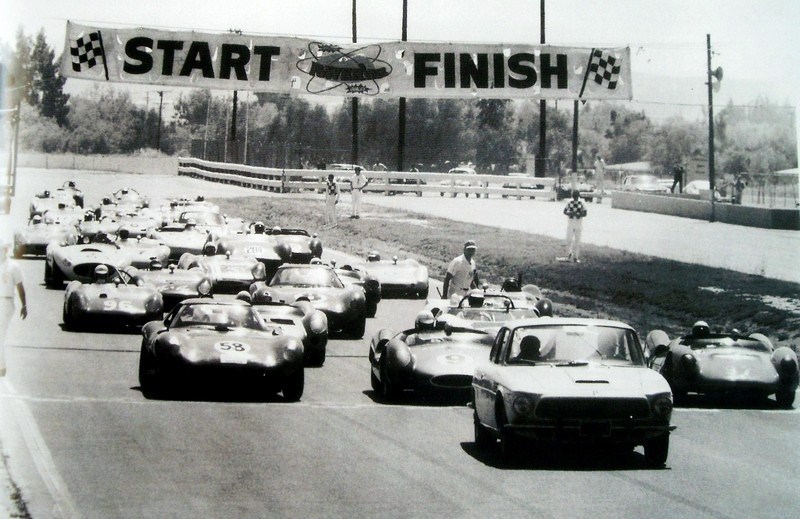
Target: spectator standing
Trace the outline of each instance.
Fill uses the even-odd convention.
[[[568,216],[568,222],[566,244],[569,253],[567,259],[580,264],[580,243],[582,232],[582,219],[587,216],[587,210],[580,198],[579,192],[576,190],[572,192],[572,198],[565,207],[563,213]]]
[[[325,227],[334,227],[337,225],[336,210],[336,206],[339,202],[340,192],[333,173],[327,175],[325,203],[326,203],[325,210]]]
[[[20,301],[20,315],[23,320],[27,317],[27,304],[22,271],[18,264],[8,258],[9,246],[4,240],[0,245],[0,377],[5,376],[6,372],[5,353],[5,345],[8,328],[13,317],[15,308],[14,301],[16,292]]]
[[[742,200],[743,192],[746,186],[746,183],[741,175],[736,178],[734,186],[734,199],[733,203],[741,206]]]
[[[458,294],[462,296],[467,295],[471,288],[475,288],[479,286],[479,281],[476,263],[474,257],[477,248],[474,240],[468,240],[464,243],[463,254],[453,259],[449,265],[443,283],[443,295],[449,299],[454,294]]]
[[[685,179],[685,167],[681,164],[677,164],[673,170],[673,183],[671,188],[671,192],[675,194],[675,190],[676,184],[679,188],[678,193],[682,193],[683,188]]]
[[[356,219],[360,218],[362,195],[364,190],[369,183],[369,180],[365,176],[361,174],[362,168],[358,166],[355,167],[355,172],[350,179],[352,199],[352,213],[350,217],[352,219]]]

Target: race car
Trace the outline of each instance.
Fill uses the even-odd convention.
[[[15,231],[14,236],[13,254],[16,258],[20,258],[25,255],[32,255],[41,256],[45,255],[47,245],[54,243],[61,245],[73,244],[77,242],[79,231],[74,225],[68,224],[44,224],[40,215],[35,215],[25,228]]]
[[[80,243],[72,245],[63,245],[52,243],[47,246],[45,253],[44,282],[48,288],[62,288],[65,281],[77,280],[86,283],[92,282],[95,267],[100,264],[105,264],[120,270],[131,265],[131,255],[129,251],[114,243],[114,237],[100,231],[86,243]]]
[[[328,337],[328,322],[325,313],[314,308],[309,301],[300,301],[290,304],[275,301],[272,297],[269,287],[263,282],[252,283],[247,294],[252,305],[265,321],[270,325],[280,327],[284,332],[295,336],[302,341],[304,348],[304,361],[306,366],[322,366],[325,362]]]
[[[267,397],[280,391],[286,401],[298,401],[302,396],[304,388],[303,344],[298,338],[266,323],[249,303],[237,300],[218,300],[206,298],[183,300],[163,320],[153,321],[142,327],[142,341],[139,362],[139,381],[143,394],[148,397],[169,395],[191,389],[202,389],[216,396],[230,388],[256,391],[255,396]]]
[[[399,260],[397,256],[393,256],[391,260],[382,260],[380,254],[376,252],[370,252],[367,257],[367,264],[362,267],[380,282],[382,298],[396,297],[400,298],[409,297],[423,299],[428,298],[429,286],[428,269],[413,258]]]
[[[375,277],[363,270],[349,265],[343,265],[340,267],[335,267],[335,272],[345,286],[358,286],[364,291],[367,317],[375,317],[378,305],[382,298],[381,284]]]
[[[635,330],[622,322],[587,318],[555,318],[514,321],[501,328],[485,361],[477,365],[472,379],[475,445],[480,449],[492,448],[499,437],[502,457],[509,462],[534,443],[609,447],[624,451],[643,445],[645,461],[653,467],[663,466],[668,456],[670,434],[675,427],[670,424],[673,404],[670,386],[661,375],[647,368],[645,357]]]
[[[123,226],[118,232],[114,240],[114,243],[130,254],[130,265],[139,268],[147,268],[154,259],[162,264],[166,264],[170,256],[170,248],[164,243],[156,239],[143,237],[131,237],[129,230]]]
[[[207,231],[197,228],[196,223],[192,220],[184,224],[172,224],[164,226],[157,230],[152,230],[148,233],[147,237],[160,241],[169,247],[170,251],[169,261],[177,262],[184,254],[188,253],[197,255],[202,254],[203,248],[210,239]]]
[[[85,212],[83,220],[77,225],[80,230],[81,236],[89,242],[99,231],[110,235],[116,235],[121,227],[121,223],[116,219],[115,215],[107,214],[98,218],[94,212]]]
[[[75,205],[81,208],[85,207],[84,206],[84,194],[81,190],[77,188],[76,183],[72,180],[68,180],[63,183],[60,189],[70,194],[75,202]]]
[[[46,190],[36,193],[29,206],[29,219],[36,215],[42,215],[47,211],[53,209],[57,209],[60,204],[65,207],[75,207],[76,203],[71,193],[64,189],[58,189],[54,191]]]
[[[438,320],[445,321],[453,326],[476,328],[491,333],[496,333],[502,325],[513,321],[541,317],[553,317],[552,302],[546,298],[542,298],[532,305],[524,304],[517,308],[513,296],[509,293],[493,290],[474,289],[466,296],[459,298],[454,298],[449,306],[442,308],[435,306],[428,309]]]
[[[247,291],[252,283],[259,281],[265,281],[267,277],[264,265],[254,258],[246,256],[232,256],[229,252],[224,254],[217,254],[216,247],[211,243],[207,243],[203,250],[203,255],[196,255],[189,253],[184,253],[178,261],[178,269],[198,269],[202,272],[212,281],[214,293],[224,293],[235,294],[242,290]]]
[[[251,257],[256,259],[264,265],[268,276],[272,277],[282,263],[292,263],[292,250],[291,245],[279,242],[275,237],[264,232],[264,227],[262,223],[254,228],[259,231],[240,234],[234,234],[215,236],[213,239],[219,253],[229,253],[233,256]]]
[[[130,326],[140,326],[152,320],[160,320],[163,315],[163,300],[161,295],[154,287],[147,285],[136,285],[129,273],[117,269],[112,265],[100,264],[94,267],[92,280],[89,284],[76,280],[68,283],[65,292],[62,317],[65,329],[83,329],[89,327],[99,327],[105,329],[112,329]]]
[[[283,264],[268,283],[273,300],[290,304],[304,300],[308,301],[317,309],[325,313],[328,319],[329,331],[344,334],[353,338],[361,338],[365,331],[367,315],[366,306],[366,298],[363,288],[356,286],[346,286],[338,276],[332,266],[320,263],[312,264]]]
[[[112,192],[111,199],[116,205],[141,209],[149,207],[150,202],[149,197],[143,195],[135,189],[124,187]]]
[[[390,329],[379,330],[371,340],[369,353],[371,388],[385,400],[395,400],[408,389],[423,393],[435,392],[468,398],[475,365],[488,359],[494,336],[473,328],[451,327],[443,321],[437,321],[429,311],[423,311],[415,318],[415,327],[398,333]]]
[[[646,340],[646,347],[651,355],[650,366],[663,375],[669,383],[677,401],[684,400],[689,392],[707,395],[725,395],[733,399],[750,396],[765,399],[773,393],[779,407],[792,408],[800,377],[797,354],[788,347],[775,347],[767,337],[759,333],[746,334],[735,330],[729,333],[712,333],[706,321],[699,321],[694,324],[690,333],[682,337],[671,339],[662,330],[655,330],[649,333]]]
[[[147,269],[137,269],[133,267],[126,269],[137,285],[149,285],[154,287],[161,293],[164,304],[164,310],[168,312],[181,301],[192,298],[208,297],[212,296],[213,288],[213,282],[199,269],[177,269],[174,264],[164,268],[161,261],[153,260]]]

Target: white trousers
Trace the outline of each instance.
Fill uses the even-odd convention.
[[[569,253],[573,259],[580,259],[580,245],[582,230],[582,219],[574,218],[569,218],[568,222],[566,242]]]
[[[361,208],[362,194],[362,190],[353,188],[352,193],[352,215],[356,216],[360,216]]]
[[[336,198],[332,196],[326,198],[325,216],[325,220],[327,224],[334,224],[336,221]]]

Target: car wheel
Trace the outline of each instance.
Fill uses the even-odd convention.
[[[310,366],[320,367],[324,364],[326,356],[326,348],[322,348],[320,351],[316,351],[309,354],[306,364]]]
[[[778,405],[782,408],[791,409],[795,400],[795,396],[796,392],[790,388],[781,388],[776,393],[776,400]]]
[[[370,318],[374,318],[377,312],[378,303],[372,303],[372,302],[367,304],[366,309],[366,316]]]
[[[359,339],[363,337],[365,332],[366,324],[366,316],[362,316],[353,326],[349,331],[349,334],[351,338]]]
[[[649,440],[644,443],[644,450],[645,460],[648,465],[652,467],[660,467],[665,464],[668,456],[669,446],[669,434],[665,434],[656,438]]]
[[[444,194],[446,193],[442,192],[440,194],[441,197],[444,197]]]
[[[515,462],[519,449],[519,438],[507,426],[508,421],[505,414],[504,405],[502,401],[498,401],[497,423],[499,432],[500,446],[500,456],[504,463],[509,464]]]
[[[474,424],[474,431],[475,445],[480,449],[486,449],[492,446],[496,441],[495,437],[491,433],[483,424],[481,424],[476,412],[475,411],[473,416]]]
[[[299,401],[303,394],[304,390],[304,370],[301,368],[294,373],[288,376],[284,382],[282,390],[283,395],[286,400],[292,402]]]
[[[140,352],[138,371],[138,377],[141,390],[143,395],[147,398],[155,396],[159,391],[158,377],[156,361],[155,357],[142,345]]]
[[[383,398],[390,401],[398,398],[400,393],[398,387],[389,380],[386,373],[386,366],[385,353],[382,357],[380,367],[381,371],[380,388],[380,392]]]
[[[56,264],[50,267],[49,263],[45,263],[45,285],[49,288],[59,289],[63,287],[64,281],[65,279],[60,269]]]
[[[382,388],[380,380],[377,377],[371,367],[370,370],[370,381],[372,390],[377,394],[379,394],[382,392]]]

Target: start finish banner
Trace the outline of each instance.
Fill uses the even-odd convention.
[[[341,44],[289,37],[255,36],[232,33],[213,34],[188,31],[167,31],[144,28],[117,29],[80,25],[68,22],[61,72],[65,77],[103,81],[217,89],[360,97],[454,98],[515,98],[592,100],[601,99],[628,100],[632,98],[629,48],[583,48],[542,45],[393,42],[362,44]]]

